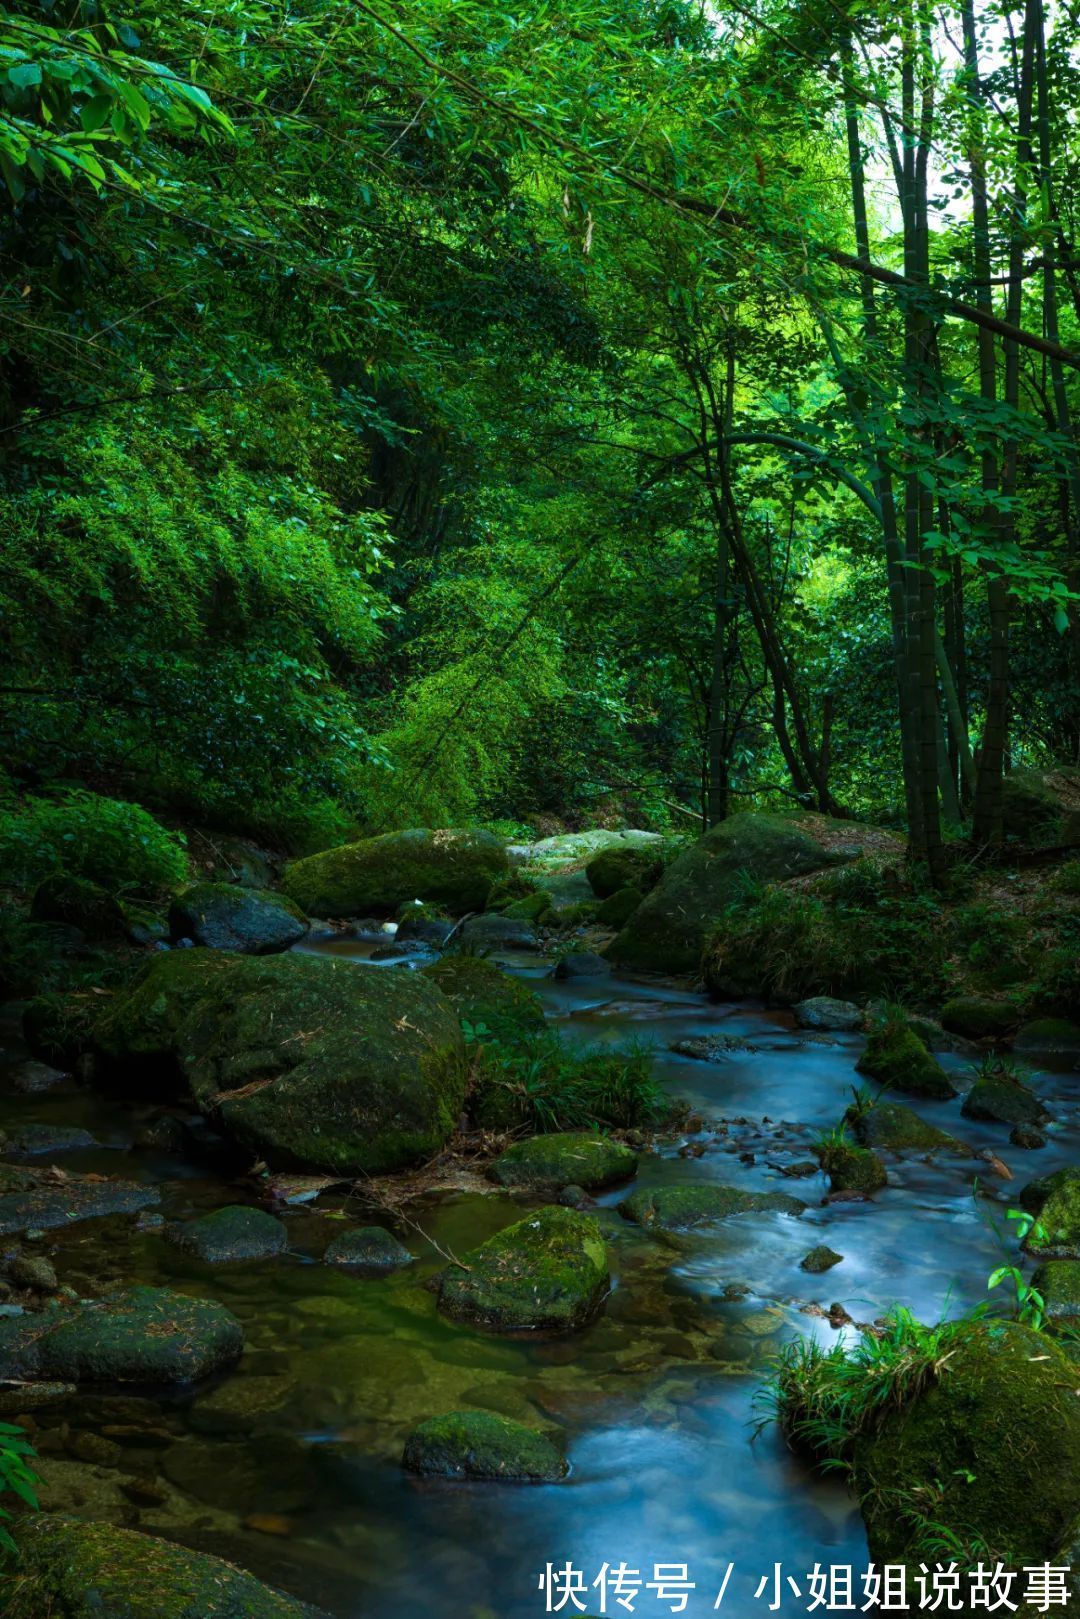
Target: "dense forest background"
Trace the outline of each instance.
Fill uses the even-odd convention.
[[[476,823],[549,829],[614,820],[690,832],[738,807],[802,805],[911,828],[912,848],[939,880],[956,833],[991,848],[1010,824],[1009,774],[1077,763],[1080,735],[1077,194],[1075,15],[1041,3],[712,5],[625,0],[525,5],[233,1],[211,7],[58,2],[6,7],[2,20],[3,342],[0,364],[0,712],[10,858],[49,838],[49,806],[84,788],[186,823],[250,834],[294,855],[392,826]]]

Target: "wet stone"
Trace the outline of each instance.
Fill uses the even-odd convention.
[[[575,951],[563,956],[555,966],[553,977],[562,980],[611,976],[612,966],[602,957],[593,951]]]
[[[556,1482],[566,1475],[568,1468],[564,1458],[546,1436],[522,1424],[490,1412],[464,1411],[431,1418],[415,1429],[406,1442],[402,1460],[407,1471],[449,1479],[469,1479],[527,1483]]]
[[[88,1148],[98,1145],[96,1139],[89,1131],[74,1126],[27,1124],[10,1133],[3,1150],[6,1157],[28,1158]]]
[[[158,1187],[122,1180],[89,1181],[70,1176],[61,1183],[43,1181],[0,1196],[0,1235],[68,1227],[78,1221],[118,1214],[133,1213],[160,1202]]]
[[[863,1015],[859,1007],[853,1003],[825,996],[808,998],[792,1006],[792,1012],[799,1027],[814,1030],[841,1032],[857,1031],[862,1025]]]
[[[1012,1145],[1025,1150],[1039,1150],[1047,1145],[1047,1137],[1044,1131],[1031,1124],[1018,1123],[1014,1126],[1010,1134],[1009,1140]]]
[[[789,1194],[776,1192],[752,1192],[713,1183],[696,1184],[640,1190],[619,1204],[619,1211],[625,1218],[644,1227],[667,1231],[682,1231],[723,1219],[735,1214],[780,1212],[794,1216],[800,1215],[806,1207],[805,1203]]]
[[[504,1187],[526,1189],[553,1189],[570,1184],[596,1191],[629,1179],[635,1174],[638,1160],[636,1153],[622,1143],[597,1133],[579,1132],[560,1132],[516,1142],[493,1163],[489,1171],[490,1178]]]
[[[1050,1117],[1040,1100],[1026,1087],[1009,1080],[979,1080],[965,1098],[961,1110],[964,1115],[977,1120],[1015,1125],[1019,1124],[1042,1125]]]
[[[11,1066],[6,1072],[5,1079],[10,1088],[20,1093],[32,1095],[49,1091],[71,1079],[71,1073],[37,1060],[28,1060]]]
[[[843,1256],[825,1245],[818,1245],[809,1251],[800,1263],[800,1269],[812,1274],[822,1274],[843,1262]]]
[[[392,1233],[380,1226],[369,1226],[342,1233],[329,1244],[324,1254],[325,1264],[375,1276],[386,1274],[413,1263],[413,1255]]]
[[[288,1241],[286,1228],[280,1220],[265,1211],[248,1206],[234,1205],[217,1210],[196,1220],[168,1227],[166,1235],[172,1244],[208,1264],[225,1264],[259,1260],[275,1257],[285,1251]]]

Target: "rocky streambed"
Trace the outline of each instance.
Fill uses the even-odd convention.
[[[17,1290],[0,1315],[4,1418],[25,1424],[41,1457],[44,1508],[225,1558],[285,1593],[346,1619],[377,1612],[519,1619],[543,1611],[542,1571],[569,1562],[590,1583],[604,1565],[685,1563],[696,1586],[689,1610],[709,1611],[731,1560],[731,1594],[750,1598],[763,1572],[868,1561],[862,1518],[846,1489],[811,1476],[769,1427],[754,1437],[754,1397],[773,1352],[795,1334],[835,1341],[899,1300],[926,1320],[979,1303],[1001,1254],[994,1228],[1025,1181],[1075,1161],[1080,1113],[1075,1072],[1034,1072],[1031,1087],[1054,1122],[1040,1151],[1009,1146],[1007,1124],[963,1116],[971,1058],[946,1052],[939,1058],[961,1095],[915,1104],[955,1145],[880,1150],[888,1181],[869,1197],[832,1197],[814,1152],[818,1133],[835,1126],[857,1088],[861,1033],[799,1028],[790,1013],[712,1002],[685,988],[624,978],[555,976],[535,953],[504,964],[540,995],[548,1018],[572,1044],[651,1043],[659,1076],[699,1117],[616,1165],[570,1211],[511,1162],[497,1187],[466,1163],[448,1169],[448,1185],[399,1208],[283,1176],[273,1202],[251,1162],[202,1125],[144,1100],[110,1099],[70,1082],[5,1094],[0,1124],[9,1137],[5,1231],[42,1288],[65,1287],[90,1303],[54,1302],[24,1315]],[[500,1233],[540,1218],[591,1226],[591,1258],[573,1238],[577,1306],[546,1335],[520,1333],[482,1298],[489,1267],[501,1278]],[[398,977],[407,968],[370,961],[379,941],[312,935],[293,953],[299,965],[329,952],[346,973]],[[479,1413],[480,1430],[430,1425],[460,1411]],[[118,1556],[103,1538],[92,1551],[103,1565]],[[165,1619],[196,1611],[169,1597]],[[12,1030],[11,1073],[24,1073]],[[228,1081],[244,1107],[243,1075]],[[495,1261],[476,1259],[493,1238]]]

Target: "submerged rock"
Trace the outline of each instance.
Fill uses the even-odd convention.
[[[909,1106],[882,1098],[865,1110],[849,1109],[846,1119],[856,1140],[864,1147],[922,1151],[945,1150],[969,1154],[970,1148],[945,1131],[924,1119]]]
[[[830,823],[812,815],[790,818],[775,814],[748,811],[732,816],[720,823],[666,868],[657,886],[645,898],[609,947],[610,958],[620,966],[648,971],[680,973],[697,972],[708,936],[745,874],[767,883],[813,872],[835,863],[837,859],[814,834]]]
[[[369,1226],[342,1233],[329,1244],[324,1254],[324,1263],[372,1275],[384,1275],[413,1263],[413,1255],[392,1233],[380,1226]]]
[[[547,1483],[559,1481],[569,1471],[565,1459],[546,1436],[522,1424],[488,1412],[464,1411],[431,1418],[419,1425],[407,1439],[402,1460],[404,1468],[415,1473],[451,1479],[495,1480],[504,1482]]]
[[[489,1168],[489,1177],[504,1187],[552,1191],[573,1183],[590,1191],[597,1191],[633,1177],[637,1167],[637,1154],[624,1144],[597,1133],[567,1132],[539,1136],[512,1144]]]
[[[714,1183],[703,1183],[696,1185],[682,1185],[639,1190],[619,1204],[619,1211],[625,1218],[639,1225],[664,1231],[678,1232],[747,1212],[780,1212],[794,1216],[800,1215],[806,1207],[805,1203],[787,1193],[775,1192],[753,1192]]]
[[[843,1262],[843,1256],[825,1245],[818,1245],[809,1251],[800,1263],[800,1268],[811,1274],[823,1274]]]
[[[875,1431],[856,1444],[853,1483],[866,1520],[871,1558],[876,1562],[919,1561],[925,1550],[918,1514],[897,1509],[921,1499],[933,1487],[933,1520],[965,1544],[988,1545],[1007,1568],[1056,1561],[1073,1544],[1080,1522],[1080,1404],[1075,1395],[1075,1369],[1049,1338],[1013,1322],[988,1321],[971,1325],[915,1398],[883,1412]]]
[[[510,870],[502,840],[487,832],[417,829],[390,833],[320,853],[289,864],[283,878],[284,891],[308,913],[324,917],[353,917],[384,911],[392,913],[403,903],[417,899],[443,905],[455,913],[483,909],[492,885]]]
[[[1050,1116],[1039,1099],[1025,1086],[1004,1078],[979,1079],[964,1100],[961,1110],[964,1115],[977,1120],[1002,1123],[1039,1125],[1046,1122]]]
[[[108,1524],[79,1522],[72,1519],[42,1517],[21,1520],[18,1535],[19,1557],[10,1574],[0,1576],[0,1605],[7,1619],[140,1619],[301,1619],[327,1619],[317,1609],[270,1589],[251,1575],[215,1557]]]
[[[286,1227],[280,1220],[263,1210],[249,1206],[235,1205],[221,1208],[195,1220],[170,1226],[166,1235],[175,1246],[207,1263],[224,1264],[264,1259],[276,1256],[285,1251],[288,1241]]]
[[[173,939],[191,938],[196,944],[220,950],[256,955],[270,954],[287,949],[308,933],[309,925],[307,918],[298,906],[285,896],[268,890],[246,888],[233,883],[198,883],[174,900],[169,911],[169,925]]]
[[[441,1147],[457,1124],[465,1094],[464,1046],[454,1009],[425,975],[367,971],[329,957],[297,953],[256,958],[200,950],[157,957],[101,1017],[93,1030],[97,1047],[117,1075],[142,1083],[171,1070],[205,1114],[211,1115],[241,1144],[277,1166],[344,1174],[381,1173],[416,1162]]]
[[[900,1020],[889,1020],[872,1031],[856,1066],[859,1072],[869,1076],[891,1089],[932,1098],[947,1099],[958,1094],[955,1085],[915,1032]]]
[[[552,1205],[507,1228],[465,1255],[460,1265],[443,1270],[435,1280],[440,1310],[449,1317],[497,1332],[570,1332],[587,1324],[603,1306],[610,1284],[606,1251],[597,1222],[590,1216]]]
[[[851,1002],[825,996],[807,998],[795,1004],[792,1009],[798,1027],[825,1031],[848,1032],[857,1030],[862,1027],[863,1015],[859,1007]]]
[[[40,1314],[0,1319],[0,1378],[48,1382],[178,1384],[203,1378],[236,1360],[243,1350],[243,1330],[234,1316],[216,1301],[195,1299],[168,1289],[134,1287],[94,1301],[80,1301],[68,1307],[57,1307]]]
[[[941,1023],[946,1030],[972,1040],[986,1039],[1001,1040],[1006,1038],[1017,1028],[1019,1017],[1016,1007],[1011,1003],[974,996],[954,997],[946,1003],[941,1012]]]

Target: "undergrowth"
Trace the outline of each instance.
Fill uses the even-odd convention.
[[[522,1128],[534,1133],[601,1127],[620,1129],[646,1127],[658,1123],[671,1112],[671,1102],[655,1079],[651,1051],[645,1046],[611,1049],[571,1050],[554,1030],[496,1036],[483,1026],[470,1026],[466,1037],[478,1048],[474,1074],[475,1111],[479,1122],[494,1128]]]

